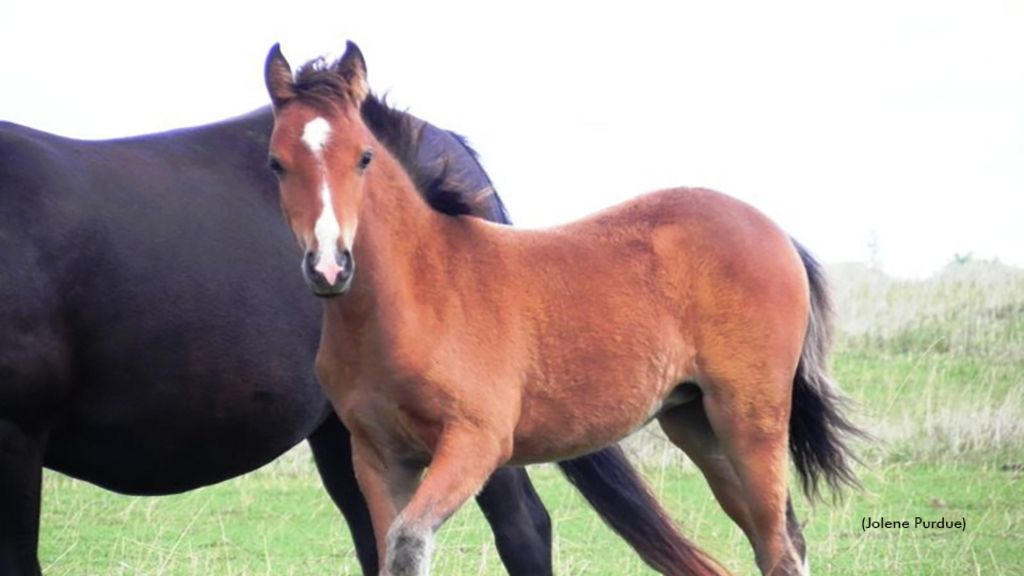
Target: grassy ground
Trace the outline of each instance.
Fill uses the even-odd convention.
[[[834,361],[835,377],[860,405],[857,419],[879,439],[861,449],[866,463],[859,469],[866,489],[833,506],[798,504],[810,550],[813,571],[818,574],[1024,574],[1024,350],[1024,273],[990,263],[965,263],[923,282],[899,282],[858,266],[832,269],[840,319],[840,337]],[[359,573],[345,525],[320,487],[304,446],[269,467],[234,481],[183,495],[161,498],[127,498],[49,472],[46,477],[40,553],[46,575],[166,574],[171,575],[310,575]],[[702,477],[655,431],[645,429],[627,444],[664,503],[693,539],[739,574],[756,574],[749,545],[716,505]],[[551,466],[531,471],[554,522],[556,571],[560,574],[614,575],[651,573],[621,542],[608,531]],[[449,522],[440,534],[434,566],[435,574],[504,574],[483,519],[475,508],[467,508]],[[897,520],[966,520],[966,531],[917,528],[861,531],[863,517]]]

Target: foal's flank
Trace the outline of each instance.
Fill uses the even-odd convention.
[[[267,86],[276,110],[270,157],[278,165],[284,212],[303,250],[319,259],[339,257],[344,278],[325,278],[318,268],[304,269],[317,294],[327,297],[317,371],[338,414],[352,433],[356,473],[370,506],[385,573],[397,576],[428,574],[434,531],[500,467],[571,458],[611,445],[655,417],[672,440],[699,465],[724,510],[746,532],[763,574],[808,574],[806,550],[787,492],[787,452],[793,422],[795,446],[805,446],[798,470],[806,478],[848,479],[847,450],[840,433],[855,430],[836,412],[834,390],[825,376],[807,384],[809,369],[818,375],[827,341],[806,336],[828,333],[823,288],[810,280],[814,261],[771,221],[750,206],[713,191],[680,188],[649,194],[578,222],[548,230],[524,231],[433,211],[420,197],[405,171],[364,125],[358,109],[367,92],[362,54],[351,42],[344,56],[329,68],[303,67],[295,79],[276,47],[267,60]],[[725,571],[699,550],[689,549],[679,573],[716,574]],[[333,229],[348,230],[323,247],[309,222],[336,217]],[[808,403],[815,398],[824,417],[808,420],[790,409]],[[319,132],[315,147],[304,136],[313,125]]]

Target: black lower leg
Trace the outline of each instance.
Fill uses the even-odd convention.
[[[520,468],[498,468],[477,497],[477,502],[491,526],[499,554],[510,576],[544,575],[552,575],[551,532],[550,517],[534,488],[525,470]]]
[[[41,436],[29,434],[20,426],[12,421],[0,419],[0,574],[7,576],[39,576],[41,572],[37,556],[44,442]]]
[[[377,547],[370,515],[366,502],[356,480],[353,467],[350,435],[337,417],[332,414],[308,439],[322,482],[331,497],[343,514],[347,522],[354,541],[357,557],[365,576],[377,576],[379,568]]]

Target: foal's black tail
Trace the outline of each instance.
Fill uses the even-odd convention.
[[[805,494],[812,499],[821,499],[820,481],[823,477],[835,495],[839,495],[843,486],[860,487],[852,468],[852,462],[856,460],[849,443],[854,437],[867,437],[865,433],[848,420],[843,413],[846,398],[830,378],[828,371],[828,361],[831,344],[833,323],[831,302],[821,266],[803,246],[793,241],[805,267],[810,287],[811,311],[807,332],[794,383],[790,428],[790,451]]]
[[[606,523],[638,553],[645,562],[660,573],[672,576],[719,575],[728,573],[681,535],[672,521],[651,493],[646,484],[626,458],[620,446],[612,446],[583,458],[558,462],[563,472]]]

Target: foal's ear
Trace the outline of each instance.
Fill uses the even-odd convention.
[[[361,104],[369,92],[368,86],[366,78],[367,74],[365,61],[361,52],[357,45],[351,41],[347,41],[345,54],[334,64],[335,71],[342,75],[349,86],[356,101]]]
[[[281,52],[279,44],[274,44],[269,53],[265,65],[265,83],[273,105],[276,109],[295,96],[294,83],[291,69],[287,61]]]

